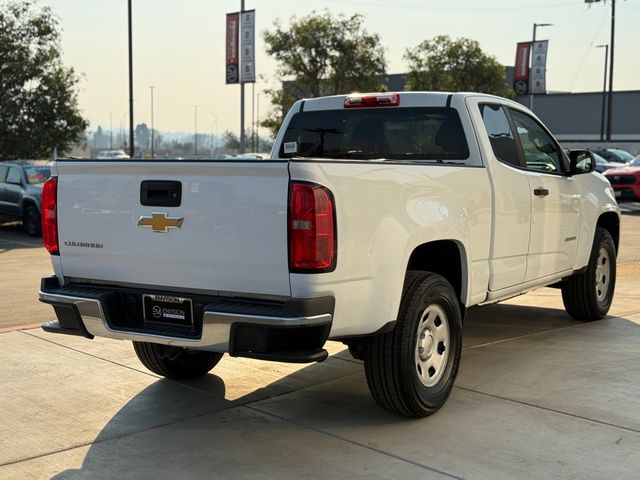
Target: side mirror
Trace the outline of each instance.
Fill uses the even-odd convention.
[[[591,151],[587,150],[569,150],[570,167],[569,174],[570,176],[587,173],[594,171],[596,164],[596,160]]]

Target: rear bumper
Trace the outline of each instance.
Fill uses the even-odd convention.
[[[333,297],[272,301],[226,297],[210,297],[194,296],[195,313],[192,327],[188,328],[153,324],[145,322],[139,308],[135,305],[143,294],[156,292],[87,285],[72,285],[60,287],[56,277],[42,278],[39,300],[54,307],[58,320],[44,324],[42,328],[48,332],[84,336],[88,338],[99,337],[153,343],[223,352],[227,352],[231,355],[271,360],[303,363],[324,360],[328,353],[322,348],[327,339],[331,328],[335,303]]]

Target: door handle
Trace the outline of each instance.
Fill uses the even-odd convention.
[[[545,188],[537,188],[535,189],[534,190],[534,195],[539,197],[543,197],[548,195],[549,194],[549,190]]]

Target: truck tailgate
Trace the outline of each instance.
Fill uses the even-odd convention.
[[[118,162],[60,161],[56,163],[58,174],[58,223],[62,274],[67,277],[159,287],[166,290],[173,288],[286,296],[290,295],[287,237],[288,167],[286,162],[243,162],[133,161]],[[143,181],[172,181],[181,183],[182,197],[180,206],[142,206],[141,201],[141,185]],[[160,224],[165,216],[175,223],[182,217],[180,228],[170,228],[165,232],[155,232],[152,227],[139,226],[140,219],[144,217],[147,224],[154,223],[153,213],[157,213]]]

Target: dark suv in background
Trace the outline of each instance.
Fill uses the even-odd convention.
[[[42,187],[44,183],[50,176],[50,168],[46,162],[28,161],[17,161],[15,162],[0,162],[0,217],[12,219],[22,219],[25,231],[30,235],[38,237],[41,233],[41,220],[40,216]]]
[[[633,160],[634,156],[625,150],[620,149],[610,148],[601,149],[595,148],[597,149],[591,149],[591,151],[603,157],[606,161],[611,162],[627,163]]]

